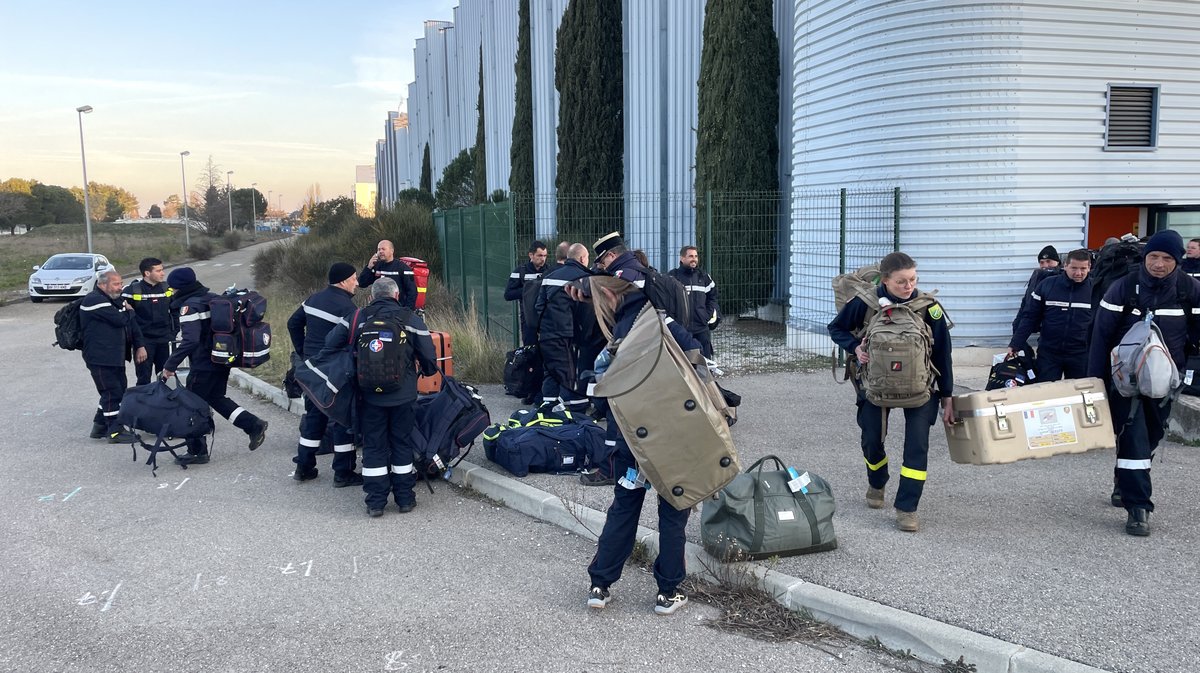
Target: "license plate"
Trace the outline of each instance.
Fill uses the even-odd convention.
[[[55,290],[66,290],[72,287],[68,284],[49,284],[45,287],[48,289]]]

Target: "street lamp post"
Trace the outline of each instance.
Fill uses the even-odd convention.
[[[89,104],[76,108],[79,120],[82,168],[83,166],[83,188],[84,196],[87,250],[90,254],[93,250],[92,241],[92,231],[90,215],[90,204],[87,173],[86,170],[86,156],[84,148],[84,139],[82,123],[82,115],[86,113],[90,113],[94,110]]]
[[[273,190],[268,190],[267,209],[267,211],[269,211],[272,200]],[[265,216],[269,217],[270,216],[266,213],[265,212]]]
[[[235,172],[231,170],[227,172],[227,197],[230,228],[231,234],[234,230],[233,226],[232,211],[232,201],[233,195],[231,183],[231,176]]]
[[[282,193],[281,193],[278,198],[278,207],[282,215],[283,212],[282,205],[282,197],[283,197]]]
[[[252,191],[250,195],[250,199],[252,211],[252,215],[250,223],[252,239],[256,239],[256,235],[257,229],[255,220],[256,220],[255,204],[256,188],[257,183],[251,183]]]
[[[180,151],[181,165],[182,195],[184,214],[184,219],[183,223],[185,232],[185,247],[190,248],[190,228],[187,201],[188,193],[187,195],[186,176],[184,162],[184,157],[189,156],[191,151]]]

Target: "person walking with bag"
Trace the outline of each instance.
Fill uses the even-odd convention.
[[[904,408],[905,432],[900,481],[895,498],[897,528],[908,533],[920,530],[917,510],[927,476],[929,431],[939,415],[947,426],[953,422],[952,396],[953,392],[952,348],[947,319],[940,303],[917,289],[917,263],[904,252],[892,252],[879,262],[881,284],[872,291],[864,289],[851,299],[827,327],[833,342],[854,355],[859,369],[854,381],[857,397],[857,422],[861,430],[861,445],[867,468],[868,486],[865,503],[872,509],[882,509],[889,475],[888,460],[884,447],[889,409]],[[890,354],[882,347],[885,337],[894,348]],[[907,352],[911,357],[892,355]]]

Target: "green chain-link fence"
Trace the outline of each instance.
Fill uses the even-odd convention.
[[[702,265],[717,285],[724,322],[713,334],[716,360],[729,373],[792,369],[811,361],[813,352],[828,352],[824,328],[834,315],[830,280],[836,274],[876,260],[898,247],[900,196],[899,189],[781,193],[776,192],[680,194],[583,195],[515,195],[507,202],[434,213],[445,262],[447,287],[466,305],[473,300],[490,335],[514,346],[519,338],[515,302],[503,302],[503,289],[513,269],[526,260],[525,252],[534,237],[548,244],[552,256],[555,242],[563,240],[588,244],[611,231],[620,231],[631,249],[644,251],[650,264],[664,272],[677,267],[681,246],[698,246]]]

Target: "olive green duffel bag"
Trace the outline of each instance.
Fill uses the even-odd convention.
[[[772,455],[762,458],[736,477],[719,492],[704,501],[701,518],[701,536],[704,548],[711,554],[722,561],[756,560],[833,550],[838,547],[832,521],[836,508],[831,486],[820,477],[808,472],[790,472],[777,457]],[[776,470],[763,469],[767,461],[774,461]]]

